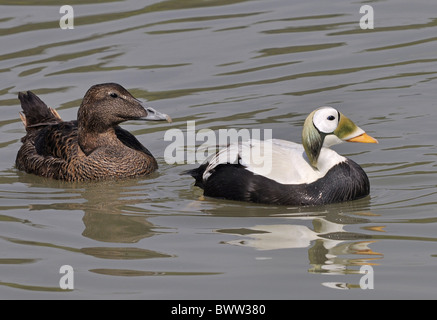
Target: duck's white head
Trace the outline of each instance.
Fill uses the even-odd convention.
[[[368,135],[348,118],[334,108],[328,106],[324,106],[315,110],[309,115],[305,121],[302,134],[302,140],[305,151],[310,162],[313,167],[317,167],[317,163],[321,148],[327,147],[344,142],[379,143],[378,141]]]

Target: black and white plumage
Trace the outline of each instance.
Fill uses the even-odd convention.
[[[377,143],[377,140],[369,136],[349,119],[332,107],[321,107],[310,114],[305,121],[302,134],[302,144],[276,139],[261,141],[252,139],[248,141],[231,144],[222,149],[198,168],[188,171],[196,180],[195,185],[203,189],[205,196],[260,203],[282,205],[318,205],[353,200],[367,196],[370,191],[369,179],[363,169],[352,160],[342,156],[328,147],[345,141],[352,142]]]

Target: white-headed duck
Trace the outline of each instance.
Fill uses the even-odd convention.
[[[377,140],[371,137],[344,115],[332,107],[321,107],[310,114],[305,120],[302,135],[302,144],[276,139],[261,141],[253,139],[245,142],[233,143],[222,149],[198,168],[188,171],[196,180],[195,185],[203,189],[205,196],[267,204],[286,205],[319,205],[358,199],[369,195],[370,189],[369,179],[363,169],[352,160],[342,156],[328,147],[346,141],[350,142],[377,143]]]

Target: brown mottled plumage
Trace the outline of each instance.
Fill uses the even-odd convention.
[[[118,126],[121,122],[129,120],[166,120],[171,121],[169,117],[143,105],[121,86],[114,83],[107,83],[92,86],[85,95],[78,111],[78,119],[74,121],[63,121],[59,115],[54,109],[50,108],[34,94],[30,91],[18,94],[23,111],[20,116],[25,126],[27,133],[22,139],[23,144],[18,152],[16,160],[16,167],[20,170],[46,177],[69,181],[101,180],[111,178],[124,178],[149,174],[158,168],[157,162],[153,156],[132,134]]]

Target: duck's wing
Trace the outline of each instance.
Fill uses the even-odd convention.
[[[140,151],[150,156],[152,156],[151,152],[143,145],[141,144],[133,134],[126,130],[118,126],[115,127],[115,132],[117,136],[118,139],[125,145],[130,148],[135,150]]]
[[[56,110],[49,107],[35,94],[29,90],[26,93],[20,92],[18,96],[21,103],[22,111],[20,117],[25,127],[27,132],[26,136],[22,139],[23,144],[28,144],[26,156],[30,157],[33,156],[52,157],[62,159],[68,159],[71,155],[72,146],[77,145],[77,121],[63,122]]]
[[[39,131],[34,140],[35,152],[42,157],[52,157],[68,161],[73,157],[77,155],[77,148],[78,144],[77,133],[77,121],[71,121],[69,122],[64,122],[52,125],[47,125]]]
[[[55,177],[65,170],[70,160],[77,152],[77,122],[62,122],[60,116],[54,109],[50,108],[37,96],[28,90],[26,93],[19,93],[19,98],[21,102],[22,112],[20,116],[25,126],[27,133],[21,140],[23,144],[18,152],[16,159],[16,167],[27,172],[49,177]]]
[[[316,180],[320,177],[321,173],[310,165],[305,155],[304,149],[302,145],[284,140],[273,139],[262,141],[253,139],[243,142],[231,144],[227,147],[222,149],[218,152],[210,159],[203,173],[203,180],[206,181],[213,172],[216,167],[221,164],[240,164],[244,169],[273,180],[282,184],[294,184],[309,183]]]
[[[56,125],[47,125],[37,130],[30,131],[22,140],[23,144],[18,152],[16,159],[16,165],[17,169],[43,176],[58,179],[70,180],[69,172],[68,168],[71,161],[77,154],[77,126],[72,122],[64,122]]]

